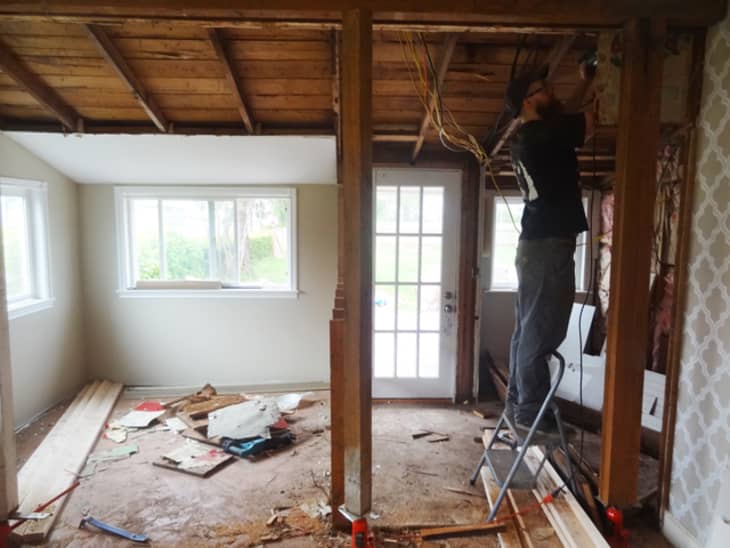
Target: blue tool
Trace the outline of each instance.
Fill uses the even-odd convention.
[[[252,457],[264,451],[278,448],[292,443],[295,438],[291,432],[286,432],[278,435],[274,435],[269,439],[260,437],[247,441],[231,439],[232,438],[223,438],[221,445],[224,451],[239,457]]]
[[[88,524],[110,534],[135,542],[143,543],[147,542],[149,539],[148,535],[131,533],[123,529],[107,524],[85,514],[80,523],[79,528],[83,528]]]

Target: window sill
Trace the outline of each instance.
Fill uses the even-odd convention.
[[[120,298],[142,299],[147,298],[240,298],[267,299],[297,299],[299,295],[299,291],[295,290],[261,290],[239,289],[216,289],[212,290],[204,289],[121,289],[116,292]]]
[[[30,299],[18,302],[8,306],[8,319],[10,320],[35,313],[53,307],[55,302],[55,298],[48,298],[44,299]]]

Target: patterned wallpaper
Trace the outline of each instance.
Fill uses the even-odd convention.
[[[697,179],[694,200],[688,275],[687,301],[684,313],[684,326],[672,476],[669,511],[695,538],[701,546],[706,542],[730,452],[730,16],[710,30],[707,37],[702,105],[699,122]]]

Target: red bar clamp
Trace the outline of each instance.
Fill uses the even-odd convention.
[[[366,518],[352,514],[343,505],[338,508],[339,513],[350,521],[352,525],[352,548],[375,548],[374,536],[368,532],[368,526]]]

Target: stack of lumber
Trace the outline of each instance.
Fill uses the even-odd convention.
[[[188,434],[198,439],[207,437],[208,414],[219,409],[246,401],[246,397],[240,394],[227,394],[219,395],[215,389],[210,384],[206,384],[200,391],[174,400],[165,404],[166,408],[172,410],[189,428]],[[195,432],[201,436],[195,436],[192,432]]]
[[[573,548],[584,548],[593,547],[608,548],[608,544],[567,486],[552,503],[541,505],[539,509],[534,508],[535,504],[559,487],[564,483],[548,460],[544,466],[538,478],[537,484],[533,490],[525,490],[511,489],[503,501],[496,519],[504,519],[506,528],[498,533],[498,538],[501,548],[527,548],[550,547],[558,545]],[[492,477],[490,469],[486,465],[480,470],[490,509],[499,494],[500,488]],[[537,469],[542,458],[542,451],[536,447],[532,447],[528,450],[525,461],[529,469],[534,473]],[[491,432],[484,432],[483,443],[487,446]]]
[[[108,381],[94,381],[85,386],[73,401],[63,415],[22,468],[18,474],[19,512],[23,514],[33,512],[37,506],[51,499],[72,485],[96,442],[124,386]],[[25,522],[13,531],[13,538],[21,544],[44,542],[64,504],[68,496],[64,496],[43,511],[53,514],[48,518],[35,522]]]

